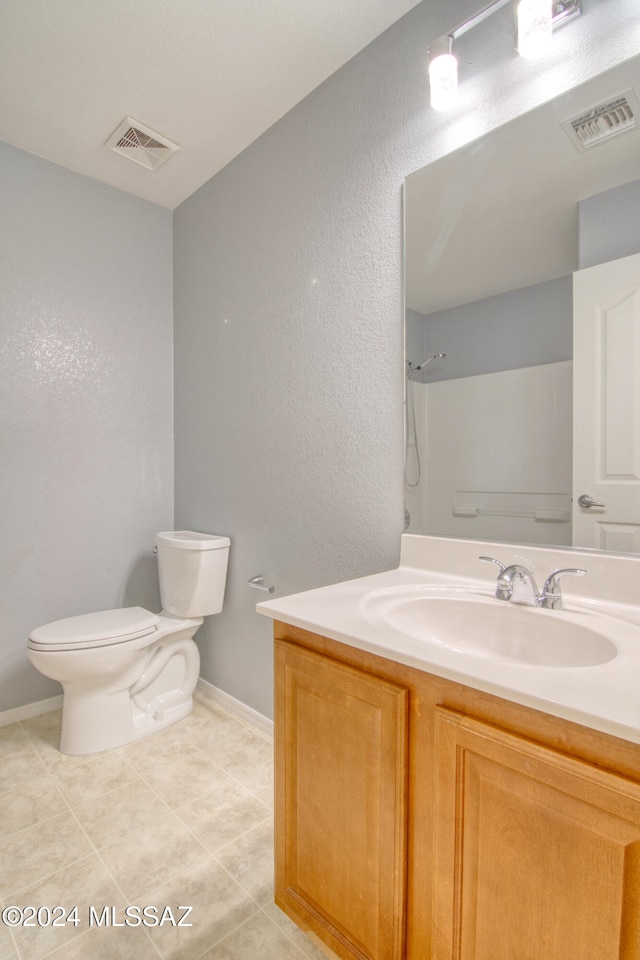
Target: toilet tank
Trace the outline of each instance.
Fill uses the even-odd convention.
[[[178,616],[191,618],[202,617],[220,612],[222,608],[226,579],[230,541],[227,537],[187,531],[158,532],[156,539],[160,592],[163,610]]]

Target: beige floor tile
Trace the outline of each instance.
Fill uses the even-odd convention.
[[[30,743],[28,738],[20,723],[16,723],[4,727],[0,727],[0,758],[4,759],[9,754],[22,751],[29,747]]]
[[[269,820],[251,830],[235,841],[223,847],[216,852],[216,859],[257,903],[263,905],[273,901],[274,889],[273,821]]]
[[[110,876],[96,854],[87,857],[56,872],[22,890],[19,899],[12,895],[12,903],[42,905],[52,910],[56,906],[64,907],[68,912],[76,905],[78,924],[68,923],[62,926],[48,926],[24,928],[15,928],[14,935],[24,960],[37,960],[91,929],[89,907],[93,906],[99,910],[106,905],[123,908],[122,897]]]
[[[251,960],[255,958],[261,960],[302,960],[303,955],[295,944],[261,911],[249,919],[239,928],[203,956],[200,960]]]
[[[308,960],[326,960],[326,954],[295,924],[289,919],[283,911],[273,903],[263,907],[264,913],[284,932],[286,936],[294,942],[304,957]]]
[[[192,927],[173,927],[165,925],[161,928],[148,929],[148,934],[165,960],[194,960],[210,947],[222,940],[258,910],[257,906],[246,894],[213,859],[208,859],[154,892],[152,899],[146,901],[160,906],[169,905],[173,909],[179,906],[189,906],[193,908],[187,920],[192,923]],[[253,956],[245,960],[254,960]]]
[[[268,819],[271,814],[270,810],[240,784],[232,782],[191,803],[179,808],[176,812],[179,817],[212,853]]]
[[[117,751],[106,751],[99,753],[80,755],[61,754],[59,747],[60,737],[61,711],[52,714],[47,714],[23,721],[22,725],[28,735],[33,747],[44,764],[51,773],[61,770],[72,770],[89,761],[115,755]]]
[[[36,761],[38,768],[43,775],[25,784],[20,788],[3,793],[0,802],[1,815],[0,820],[0,839],[3,839],[19,831],[35,825],[47,819],[67,811],[67,806],[58,789],[44,772],[40,763]]]
[[[170,761],[158,761],[150,757],[145,764],[143,775],[145,780],[165,801],[172,809],[192,801],[233,780],[202,751],[197,751],[176,756]]]
[[[46,775],[46,770],[31,746],[27,746],[25,750],[19,752],[11,753],[4,757],[0,763],[0,796],[6,792],[20,788]]]
[[[133,903],[152,890],[206,857],[208,853],[188,829],[172,813],[167,813],[146,826],[143,830],[130,834],[115,843],[101,849],[100,854],[104,862],[127,898]]]
[[[161,762],[169,762],[176,758],[197,750],[184,728],[181,721],[165,729],[153,734],[123,748],[118,752],[123,757],[138,771],[143,772],[150,758],[156,763]]]
[[[159,955],[144,929],[136,926],[114,927],[107,928],[95,926],[47,956],[47,960],[159,960]],[[121,922],[122,910],[116,915],[119,923]]]
[[[60,734],[62,710],[55,710],[22,721],[21,725],[23,729],[36,748],[42,743],[58,745]]]
[[[239,779],[246,777],[258,766],[273,759],[273,745],[270,740],[247,727],[241,726],[239,728],[224,734],[211,746],[202,748],[211,758],[227,772]]]
[[[8,928],[0,922],[0,956],[5,960],[18,960],[18,953],[10,932]]]
[[[59,752],[61,718],[61,710],[57,710],[22,721],[21,725],[33,748],[46,766],[57,765],[69,758]]]
[[[18,954],[7,928],[0,928],[0,957],[12,960],[157,960],[195,960],[224,940],[224,950],[214,960],[244,955],[241,960],[289,959],[291,945],[299,951],[290,957],[322,957],[310,941],[281,914],[289,929],[269,914],[272,885],[271,825],[272,813],[272,746],[270,740],[205,698],[197,700],[191,715],[168,729],[122,749],[81,757],[65,756],[58,751],[60,710],[0,730],[0,788],[3,819],[0,829],[0,891],[15,901],[80,908],[81,925],[58,928],[17,929]],[[116,920],[121,921],[125,896],[128,903],[194,907],[192,928],[89,927],[89,908],[117,907]],[[245,929],[241,926],[255,914],[263,918]],[[100,849],[100,855],[93,853],[91,843]]]
[[[37,754],[49,773],[55,772],[59,769],[72,769],[89,759],[85,756],[73,756],[64,754],[59,751],[58,739],[54,740],[41,739],[36,741],[31,740],[32,745]]]
[[[158,818],[167,813],[167,807],[160,798],[143,780],[139,779],[91,799],[83,801],[74,806],[74,812],[94,845],[98,848],[111,844],[131,833],[139,831]]]
[[[208,752],[216,747],[221,740],[228,736],[240,736],[249,729],[246,725],[236,718],[214,706],[196,704],[192,713],[186,720],[189,736],[195,745]]]
[[[274,803],[274,763],[272,759],[264,763],[260,764],[239,778],[241,783],[245,786],[264,803],[271,809],[273,809]]]
[[[4,897],[22,889],[90,853],[91,847],[72,814],[66,812],[22,831],[0,842],[0,896]]]
[[[72,807],[97,797],[118,787],[138,779],[138,775],[131,765],[117,752],[107,752],[99,755],[93,755],[89,758],[84,757],[70,758],[74,761],[50,770],[52,777],[62,792],[65,798]]]

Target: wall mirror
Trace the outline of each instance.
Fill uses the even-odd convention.
[[[409,532],[474,539],[510,541],[640,553],[640,56],[624,63],[409,176],[405,183],[406,428],[405,500]]]

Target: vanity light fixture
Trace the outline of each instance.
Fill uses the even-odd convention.
[[[453,50],[454,41],[490,15],[513,0],[494,0],[475,15],[458,26],[450,34],[439,37],[432,42],[429,52],[429,72],[431,105],[435,110],[445,111],[454,106],[458,96],[458,62]]]
[[[445,111],[451,108],[455,103],[458,97],[458,62],[453,50],[453,36],[443,36],[432,42],[429,53],[429,73],[431,106],[436,110]]]
[[[552,31],[552,0],[520,0],[517,7],[517,48],[520,55],[527,59],[537,59],[545,55],[551,47]]]
[[[581,13],[581,0],[519,0],[516,8],[517,30],[516,48],[522,57],[531,59],[543,56],[550,47],[552,30]],[[454,106],[458,96],[458,62],[454,52],[454,43],[458,38],[513,0],[494,0],[489,5],[445,35],[432,42],[429,51],[429,73],[431,104],[434,109],[444,111]]]

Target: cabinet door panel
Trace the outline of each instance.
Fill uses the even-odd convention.
[[[408,694],[405,688],[301,648],[276,643],[277,714],[276,719],[276,788],[277,792],[276,849],[276,902],[300,916],[341,956],[387,960],[399,960],[403,954],[406,883],[406,787]]]
[[[438,707],[436,719],[435,872],[435,917],[434,960],[632,960],[640,955],[640,788],[637,783],[459,714]]]

